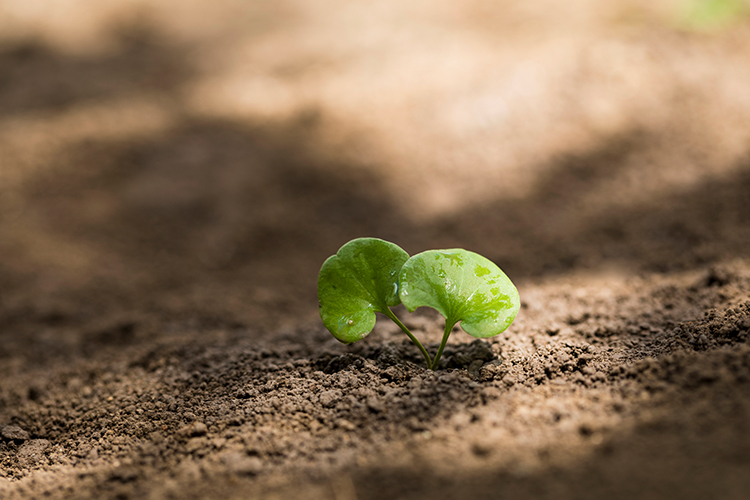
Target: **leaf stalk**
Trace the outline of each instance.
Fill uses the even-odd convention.
[[[437,370],[439,361],[441,357],[445,347],[448,339],[457,321],[450,321],[446,319],[444,334],[440,345],[437,353],[432,364],[429,368],[433,370]]]
[[[434,370],[432,361],[426,349],[421,343],[409,330],[398,318],[390,309],[391,308],[386,308],[383,312],[386,316],[396,323],[399,327],[411,340],[419,349],[422,353],[426,361],[428,368]]]

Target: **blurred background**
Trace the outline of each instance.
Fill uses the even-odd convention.
[[[502,0],[422,1],[72,0],[0,0],[0,316],[6,337],[43,340],[51,324],[61,348],[78,343],[80,326],[104,321],[122,335],[149,321],[183,319],[248,328],[286,328],[317,319],[316,279],[320,264],[350,238],[372,235],[397,242],[410,252],[458,245],[489,256],[520,284],[578,272],[659,273],[747,257],[750,245],[750,4],[745,0],[506,1]],[[0,349],[13,349],[13,339],[5,338]]]

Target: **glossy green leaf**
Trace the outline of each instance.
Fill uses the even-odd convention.
[[[372,331],[376,321],[375,312],[390,312],[388,308],[399,304],[398,285],[399,271],[408,258],[408,254],[395,244],[375,238],[361,238],[350,241],[340,248],[336,255],[332,256],[325,261],[320,271],[318,281],[318,294],[320,305],[320,316],[327,329],[340,341],[347,344],[360,340]]]
[[[515,318],[520,308],[520,299],[517,289],[510,280],[493,262],[478,254],[462,249],[425,251],[410,258],[403,266],[400,273],[400,299],[410,312],[421,306],[431,307],[439,311],[446,319],[447,324],[451,326],[459,322],[464,330],[471,335],[478,338],[487,338],[498,334],[508,328]]]

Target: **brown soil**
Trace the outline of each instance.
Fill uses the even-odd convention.
[[[678,13],[642,2],[544,2],[498,6],[493,2],[381,2],[377,8],[327,0],[313,10],[306,2],[100,2],[77,0],[59,12],[28,8],[29,2],[5,2],[0,14],[0,498],[183,499],[447,499],[458,498],[641,499],[750,497],[750,89],[750,28],[743,18],[714,30],[689,31]],[[426,370],[417,349],[386,319],[362,342],[347,347],[336,342],[317,319],[316,278],[321,262],[356,236],[377,236],[397,243],[409,252],[460,246],[495,260],[519,286],[523,310],[508,332],[484,342],[455,331],[437,372]],[[442,319],[431,310],[398,313],[434,353],[442,332]]]

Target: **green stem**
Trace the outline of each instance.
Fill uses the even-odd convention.
[[[433,370],[436,370],[438,366],[438,363],[442,355],[444,349],[446,345],[453,328],[457,322],[446,319],[444,334],[438,351],[434,359],[433,364],[429,367]]]
[[[387,308],[383,313],[398,325],[399,327],[411,340],[420,350],[425,358],[428,368],[432,370],[432,362],[429,355],[427,351],[421,343],[396,316],[389,308]]]

